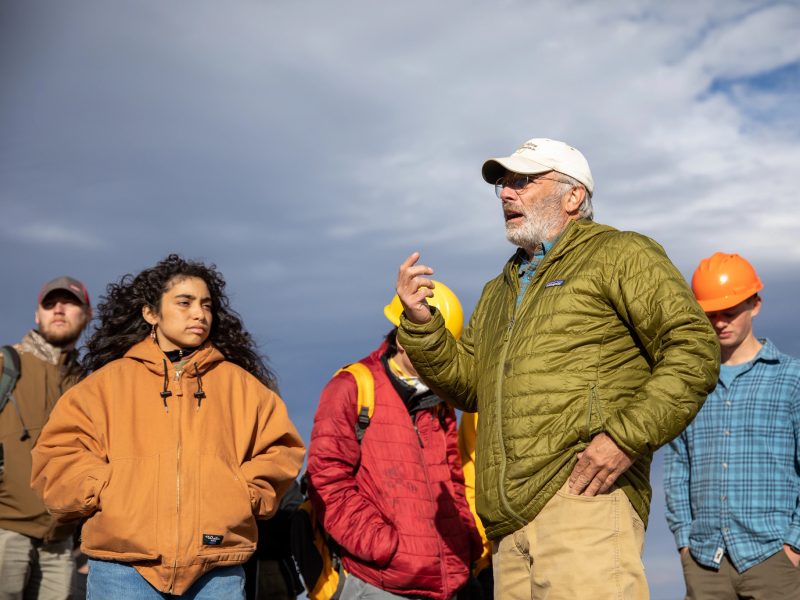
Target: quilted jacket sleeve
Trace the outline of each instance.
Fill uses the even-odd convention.
[[[309,494],[315,509],[320,516],[325,530],[348,552],[361,560],[374,563],[381,567],[388,565],[397,550],[399,539],[394,527],[381,513],[371,500],[361,493],[356,478],[361,456],[361,449],[355,434],[357,391],[355,380],[350,373],[341,373],[332,379],[322,392],[312,431],[308,455],[307,471],[310,484]]]
[[[432,307],[433,318],[426,324],[415,324],[401,315],[397,339],[408,354],[417,372],[436,394],[458,408],[468,412],[478,411],[477,402],[473,337],[477,328],[475,322],[479,309],[475,310],[460,340],[456,341],[445,327],[444,320],[440,312]]]
[[[605,430],[627,454],[633,457],[652,452],[678,435],[695,416],[716,384],[719,370],[720,354],[718,339],[709,321],[697,303],[687,283],[659,245],[644,236],[632,233],[620,233],[626,238],[617,246],[623,250],[616,258],[616,267],[608,281],[607,295],[615,305],[616,311],[634,332],[649,358],[651,375],[626,405],[606,418]]]
[[[32,453],[32,468],[31,485],[42,499],[49,512],[58,520],[67,521],[89,516],[97,510],[100,493],[108,483],[111,467],[107,461],[104,440],[97,434],[89,406],[91,398],[99,392],[96,376],[87,379],[73,387],[58,401],[39,437]]]

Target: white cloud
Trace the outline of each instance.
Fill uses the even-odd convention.
[[[689,61],[713,78],[733,78],[757,75],[800,60],[800,7],[795,3],[782,3],[773,5],[767,4],[748,13],[714,27],[700,45],[693,49]]]
[[[3,226],[4,235],[24,244],[38,244],[48,246],[57,246],[62,248],[69,247],[77,249],[87,249],[92,250],[106,247],[105,241],[83,228],[79,229],[56,223],[37,222],[19,225],[8,223]]]
[[[690,14],[654,4],[580,5],[580,11],[565,10],[558,4],[507,4],[491,15],[483,8],[428,5],[424,18],[409,19],[410,11],[365,9],[364,17],[329,27],[324,15],[306,21],[305,36],[288,60],[332,88],[331,98],[350,104],[351,113],[362,113],[359,139],[329,139],[343,178],[350,181],[352,194],[341,202],[336,216],[324,226],[338,243],[379,231],[388,244],[392,238],[424,242],[461,244],[470,248],[502,245],[502,225],[490,189],[479,180],[479,165],[485,157],[510,151],[528,136],[543,135],[562,137],[585,151],[596,173],[598,218],[624,228],[642,229],[667,240],[683,228],[701,229],[702,234],[675,247],[685,257],[707,255],[713,246],[731,239],[769,240],[769,244],[746,242],[756,252],[779,252],[797,257],[790,233],[800,220],[790,208],[790,165],[796,164],[800,150],[797,138],[763,123],[751,123],[743,107],[751,100],[763,107],[764,95],[739,88],[736,96],[708,92],[716,80],[766,72],[798,58],[799,37],[793,35],[800,11],[795,5],[754,7],[749,3],[700,2]],[[776,231],[767,220],[731,218],[725,230],[718,229],[709,209],[740,216],[752,213],[754,198],[770,198],[784,225]]]

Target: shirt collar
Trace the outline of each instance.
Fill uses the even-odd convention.
[[[547,241],[543,242],[541,248],[534,253],[533,257],[529,258],[526,251],[522,248],[518,248],[516,253],[519,264],[518,274],[522,274],[529,267],[533,264],[538,264],[546,254],[550,251],[559,238],[557,237],[551,241]]]
[[[781,362],[782,355],[775,345],[767,338],[759,338],[759,342],[763,345],[752,362],[760,361],[769,362]]]

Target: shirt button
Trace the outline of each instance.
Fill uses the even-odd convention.
[[[725,402],[726,407],[727,406],[731,406],[731,401],[727,400]]]
[[[727,533],[726,534],[729,532],[729,528],[725,527],[727,528],[723,528],[723,533]]]
[[[727,469],[728,467],[727,463],[722,463],[722,467],[723,469]]]
[[[728,436],[732,435],[731,434],[729,430],[725,430],[724,433],[724,435]]]
[[[726,501],[726,495],[721,495],[720,498],[722,502]]]

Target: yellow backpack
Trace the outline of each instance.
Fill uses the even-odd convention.
[[[306,498],[292,517],[290,539],[293,556],[308,594],[309,600],[338,600],[344,584],[346,573],[342,565],[339,546],[322,527],[307,495],[307,476],[303,475],[301,488]],[[369,368],[360,363],[353,363],[337,371],[333,377],[344,371],[351,373],[357,382],[357,417],[355,428],[357,440],[361,442],[374,412],[374,378]]]

